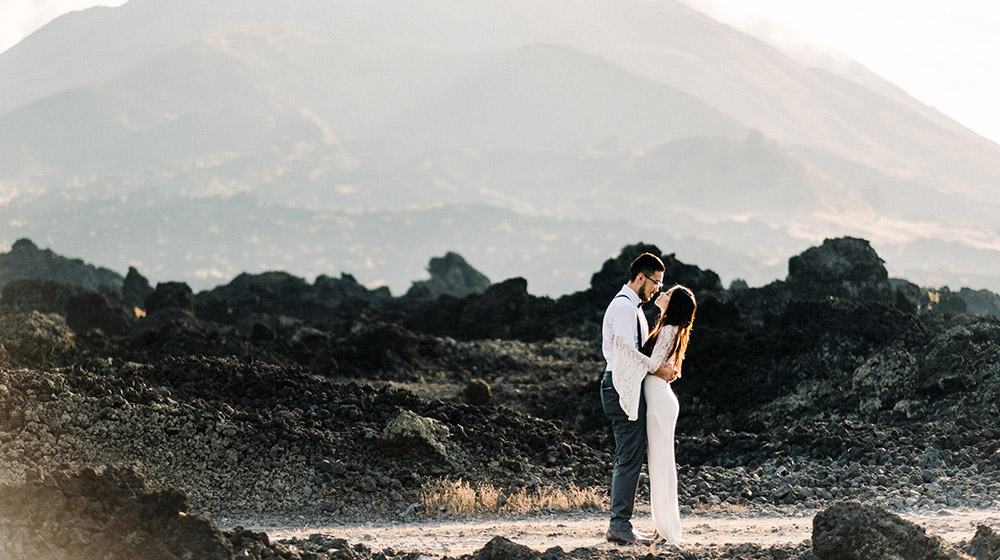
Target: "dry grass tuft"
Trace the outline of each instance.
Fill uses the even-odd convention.
[[[418,493],[420,501],[428,515],[445,515],[453,517],[518,514],[532,514],[544,512],[559,512],[594,507],[605,507],[606,497],[601,493],[591,489],[582,489],[572,485],[568,488],[519,489],[506,494],[489,483],[481,482],[474,487],[461,479],[454,481],[447,478],[427,483],[423,489]]]

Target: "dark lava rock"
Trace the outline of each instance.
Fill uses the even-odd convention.
[[[994,293],[986,290],[973,290],[963,287],[957,294],[965,303],[967,312],[976,314],[985,315],[1000,316],[1000,295]]]
[[[383,429],[380,444],[388,454],[408,457],[414,455],[424,455],[447,464],[454,463],[446,447],[450,432],[447,426],[435,419],[423,417],[405,409],[395,417],[390,420]]]
[[[465,402],[474,405],[484,405],[489,403],[492,398],[490,386],[487,382],[481,379],[471,379],[465,389],[463,395]]]
[[[533,296],[528,293],[526,281],[522,278],[513,278],[490,286],[482,293],[460,298],[444,295],[433,301],[425,301],[409,298],[405,306],[404,325],[414,331],[466,340],[477,339],[516,339],[528,341],[551,339],[561,328],[555,317],[556,309],[552,299]]]
[[[989,527],[980,525],[977,530],[967,550],[968,554],[977,560],[996,560],[1000,559],[1000,536]]]
[[[468,264],[463,257],[453,252],[449,252],[443,257],[436,257],[431,259],[428,268],[430,279],[413,283],[406,296],[410,297],[436,299],[442,295],[448,295],[461,298],[469,295],[481,293],[487,289],[491,283],[487,277]]]
[[[195,299],[196,314],[201,319],[235,326],[248,335],[255,324],[264,324],[278,332],[288,320],[327,322],[341,313],[356,314],[364,310],[383,308],[393,300],[387,288],[369,290],[357,282],[353,276],[344,273],[339,279],[322,275],[311,285],[303,279],[284,272],[267,272],[259,274],[240,274],[228,284],[198,294]]]
[[[87,292],[79,287],[39,278],[17,279],[7,284],[0,293],[0,310],[6,313],[37,311],[41,313],[57,313],[65,316],[67,307],[70,299],[80,294]]]
[[[697,294],[705,292],[718,292],[722,290],[721,280],[717,274],[710,270],[703,270],[695,266],[686,264],[676,259],[675,254],[662,254],[658,246],[642,243],[625,246],[617,257],[604,262],[600,271],[593,274],[591,278],[591,290],[597,295],[610,299],[628,280],[630,266],[633,260],[641,254],[647,252],[659,256],[665,265],[664,280],[664,288],[676,284],[681,284],[690,288]],[[608,302],[604,301],[602,305],[606,306]]]
[[[154,291],[147,279],[138,272],[135,268],[130,266],[122,285],[122,296],[123,304],[130,308],[139,308],[144,309],[146,300]]]
[[[146,299],[145,304],[145,308],[148,314],[152,314],[164,310],[178,310],[186,314],[194,315],[194,299],[192,290],[186,283],[178,282],[165,282],[158,284],[154,291]]]
[[[959,559],[967,557],[936,536],[929,536],[922,527],[880,508],[865,505],[855,501],[837,503],[814,516],[812,538],[814,554],[821,560],[894,560],[899,559],[916,560]]]
[[[111,335],[124,333],[129,325],[129,318],[122,307],[111,302],[105,295],[94,292],[87,292],[70,297],[66,308],[65,317],[67,325],[78,333],[83,333],[96,328]]]
[[[89,468],[48,472],[37,471],[22,485],[0,485],[0,556],[12,560],[25,560],[39,558],[66,560],[121,559],[177,560],[195,558],[206,560],[233,559],[231,545],[210,519],[187,513],[188,504],[185,496],[175,491],[150,491],[141,476],[128,469],[106,467],[101,473]]]
[[[57,255],[48,249],[40,250],[30,239],[20,239],[14,243],[10,252],[0,255],[0,289],[14,280],[32,278],[41,279],[98,290],[103,288],[117,291],[121,288],[123,279],[120,275],[108,269],[95,267],[85,263],[79,259],[71,259]]]
[[[826,239],[820,247],[813,247],[789,260],[787,283],[798,299],[813,300],[831,298],[841,298],[857,301],[865,300],[888,301],[892,299],[893,293],[883,261],[872,248],[867,240],[849,237]]]
[[[58,315],[49,315],[32,311],[27,313],[0,314],[0,362],[23,367],[37,367],[54,364],[64,365],[72,361],[76,357],[78,349],[74,333]]]
[[[536,560],[540,555],[538,552],[526,546],[515,543],[503,537],[495,536],[481,549],[476,553],[475,557],[480,560]]]

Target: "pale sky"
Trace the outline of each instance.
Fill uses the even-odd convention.
[[[735,27],[784,46],[808,47],[846,54],[923,102],[936,108],[979,134],[1000,143],[1000,27],[1000,3],[989,0],[680,0],[685,3]],[[0,0],[0,53],[58,15],[96,5],[115,6],[123,4],[125,0]]]

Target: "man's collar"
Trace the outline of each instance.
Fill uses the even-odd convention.
[[[628,298],[636,307],[640,307],[643,303],[641,299],[637,293],[626,283],[623,286],[621,293],[624,293]]]

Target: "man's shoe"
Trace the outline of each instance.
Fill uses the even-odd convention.
[[[651,540],[646,536],[639,532],[634,530],[628,531],[614,531],[609,529],[606,534],[606,538],[608,542],[620,544],[632,544],[644,546],[648,546],[651,544]]]

